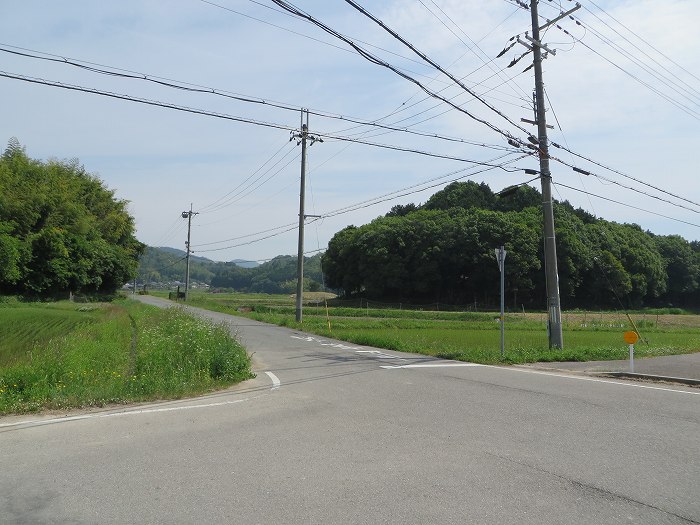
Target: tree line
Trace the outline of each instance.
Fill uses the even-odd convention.
[[[12,138],[0,159],[0,294],[48,296],[70,292],[79,293],[112,293],[135,275],[139,255],[145,247],[135,237],[134,221],[127,211],[127,202],[115,198],[114,191],[108,189],[100,179],[90,173],[76,160],[50,160],[46,162],[29,158],[19,142]]]
[[[327,285],[348,296],[363,296],[377,300],[443,302],[454,304],[497,305],[499,291],[499,272],[493,249],[503,245],[508,252],[505,265],[506,301],[509,307],[541,308],[546,302],[543,257],[541,194],[530,186],[521,186],[509,196],[499,197],[486,185],[469,182],[453,182],[422,205],[397,205],[388,213],[363,226],[348,226],[334,235],[322,260]],[[554,204],[561,300],[564,308],[668,306],[696,307],[700,302],[700,243],[687,241],[678,235],[659,236],[643,230],[637,224],[622,224],[598,218],[563,201]]]

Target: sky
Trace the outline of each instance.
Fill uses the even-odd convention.
[[[0,0],[0,144],[16,136],[32,159],[76,159],[127,204],[137,226],[137,238],[148,245],[185,249],[187,223],[182,211],[193,210],[191,243],[194,254],[216,260],[263,260],[296,252],[302,147],[291,137],[300,128],[301,108],[309,108],[309,134],[321,140],[307,148],[305,252],[322,251],[335,233],[349,225],[364,225],[399,204],[422,203],[453,180],[485,182],[495,191],[533,179],[522,170],[538,168],[538,160],[507,144],[508,135],[522,142],[536,129],[519,119],[532,119],[533,70],[523,71],[533,61],[528,54],[510,69],[507,64],[527,50],[514,37],[524,41],[532,19],[514,0],[359,0],[361,6],[469,89],[462,88],[345,0],[296,0],[293,5],[410,79],[364,58],[347,43],[267,0],[122,0],[113,3],[88,0]],[[543,63],[550,140],[575,153],[552,147],[553,196],[608,220],[635,223],[656,234],[700,240],[700,194],[697,151],[700,126],[700,13],[696,0],[581,0],[581,9],[544,31],[542,40],[552,52]],[[181,110],[10,78],[6,74],[176,106]],[[541,24],[576,5],[568,0],[540,1]],[[174,88],[152,80],[204,90],[199,92]],[[133,77],[106,75],[74,64]],[[498,59],[497,55],[513,41],[516,45]],[[571,165],[593,174],[574,172]],[[429,96],[411,78],[435,95]]]

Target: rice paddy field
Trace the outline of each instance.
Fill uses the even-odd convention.
[[[465,311],[439,311],[370,303],[365,306],[326,306],[324,294],[305,294],[302,324],[295,322],[294,296],[268,296],[262,295],[191,293],[189,301],[191,305],[247,317],[324,336],[370,346],[480,363],[521,363],[543,361],[580,361],[626,359],[629,348],[622,338],[625,331],[636,329],[641,337],[634,350],[639,358],[700,351],[700,316],[680,311],[654,310],[635,312],[567,312],[563,314],[564,330],[564,350],[549,350],[546,328],[546,314],[534,312],[505,314],[505,354],[500,355],[500,326],[497,313]]]

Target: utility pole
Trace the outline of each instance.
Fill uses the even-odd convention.
[[[548,142],[544,98],[544,86],[542,68],[542,49],[549,51],[540,41],[540,28],[537,8],[538,0],[530,0],[530,6],[532,26],[532,38],[528,38],[532,46],[535,78],[535,86],[536,118],[538,129],[538,143],[540,170],[540,175],[543,203],[545,272],[547,297],[549,348],[563,349],[562,322],[557,261],[556,245],[551,187],[551,174],[549,165]],[[548,26],[579,8],[579,3],[575,8],[552,21],[548,21],[542,28]]]
[[[191,252],[190,248],[191,228],[191,224],[192,216],[198,214],[198,212],[193,212],[192,209],[192,203],[189,211],[182,211],[182,217],[188,219],[188,231],[186,245],[186,260],[185,295],[185,303],[188,298],[190,263],[190,256]]]
[[[304,248],[304,227],[307,216],[305,213],[305,189],[307,140],[310,140],[312,146],[315,141],[324,142],[319,138],[309,135],[308,130],[309,114],[308,110],[301,109],[301,124],[300,133],[292,135],[289,140],[298,139],[301,146],[301,167],[300,190],[298,248],[297,275],[296,308],[296,322],[302,322],[303,289],[304,285],[303,279],[304,275],[303,270]],[[306,123],[304,123],[304,113],[306,113]]]
[[[495,249],[495,253],[500,273],[500,354],[502,359],[504,356],[504,320],[505,322],[504,313],[504,304],[505,288],[504,284],[505,280],[505,259],[507,252],[503,246]]]

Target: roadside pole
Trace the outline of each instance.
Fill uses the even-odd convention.
[[[639,339],[639,334],[635,331],[626,331],[623,336],[625,341],[629,346],[629,372],[634,374],[634,345]]]
[[[502,359],[504,356],[504,282],[504,265],[506,254],[507,252],[502,245],[500,248],[494,249],[500,272],[500,316],[499,320],[500,324],[500,353]]]

